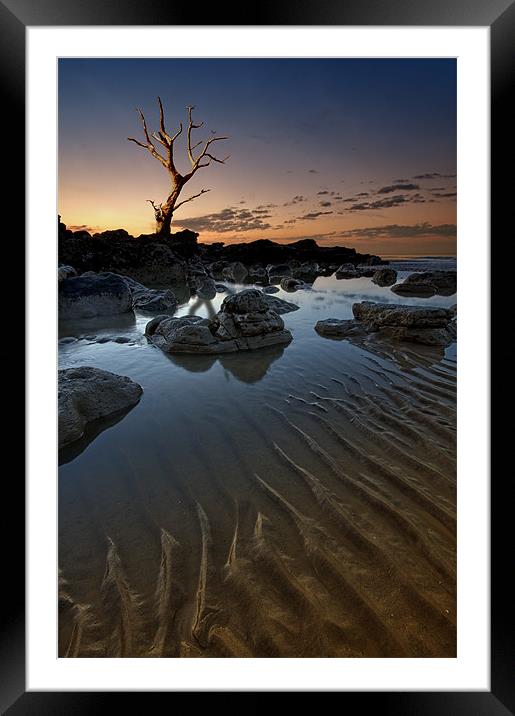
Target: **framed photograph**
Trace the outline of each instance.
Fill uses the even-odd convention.
[[[159,2],[124,7],[5,1],[0,6],[4,39],[2,76],[9,112],[5,136],[15,155],[7,205],[15,206],[26,181],[27,412],[26,487],[8,497],[19,523],[9,549],[12,623],[2,637],[2,710],[10,714],[92,712],[121,692],[334,692],[350,707],[369,706],[394,714],[508,714],[515,710],[505,563],[506,522],[496,517],[509,486],[491,483],[489,433],[490,235],[508,205],[507,185],[495,178],[510,157],[507,126],[513,63],[513,7],[508,1],[472,9],[464,3],[317,6],[280,3],[257,25],[223,24],[211,8],[198,26],[186,11],[163,13]],[[26,177],[19,161],[20,139],[11,132],[26,123]]]

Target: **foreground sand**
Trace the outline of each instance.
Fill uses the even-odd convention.
[[[180,476],[162,494],[142,497],[138,502],[145,533],[134,533],[135,516],[120,509],[117,529],[98,516],[97,554],[79,567],[63,568],[61,579],[59,656],[256,657],[449,657],[456,655],[456,481],[455,476],[456,414],[456,361],[412,348],[377,350],[371,345],[353,374],[332,365],[318,365],[315,382],[304,381],[303,390],[290,391],[287,385],[263,406],[266,422],[245,402],[236,406],[244,430],[253,435],[253,449],[224,426],[223,412],[213,429],[220,437],[189,456],[191,466],[197,475],[195,482],[171,460]],[[166,475],[166,445],[156,459]],[[260,453],[259,469],[254,455]]]

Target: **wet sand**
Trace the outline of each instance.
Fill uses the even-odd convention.
[[[320,281],[318,291],[284,296],[305,303],[301,310],[283,317],[295,340],[285,349],[257,351],[251,356],[170,359],[141,340],[138,325],[128,330],[134,343],[123,345],[82,340],[63,351],[61,365],[94,364],[139,379],[145,390],[141,405],[97,435],[83,451],[64,460],[59,477],[59,551],[60,579],[59,656],[68,657],[452,657],[456,655],[456,347],[444,351],[410,345],[384,346],[371,339],[364,345],[322,339],[312,330],[316,319],[328,316],[347,317],[349,305],[368,283]]]

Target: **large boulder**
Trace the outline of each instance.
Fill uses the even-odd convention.
[[[199,283],[196,289],[196,293],[198,297],[204,300],[211,300],[216,296],[218,283],[217,285],[214,280],[206,275]],[[225,290],[225,286],[224,288],[221,290]]]
[[[394,285],[397,279],[397,271],[393,269],[389,268],[382,268],[374,272],[372,276],[372,282],[379,286],[384,287]]]
[[[442,327],[446,326],[453,318],[453,313],[450,309],[437,307],[414,306],[363,301],[353,304],[352,309],[355,318],[375,328],[380,328],[386,326],[427,328]]]
[[[248,271],[244,264],[238,261],[236,261],[224,267],[222,271],[222,276],[227,280],[237,283],[243,281],[247,275]]]
[[[71,277],[77,276],[77,272],[73,267],[69,266],[58,266],[57,277],[59,283],[64,280]]]
[[[454,310],[434,307],[406,306],[402,305],[378,303],[366,301],[353,304],[354,320],[343,320],[331,318],[320,321],[316,324],[315,329],[320,335],[331,338],[362,337],[370,333],[378,334],[380,338],[388,338],[403,341],[407,341],[434,346],[446,346],[456,340],[456,324],[454,320]]]
[[[335,274],[336,279],[341,280],[339,279],[359,278],[359,273],[355,265],[351,263],[345,263],[340,266],[337,270]]]
[[[107,272],[98,274],[92,273],[76,277],[67,278],[59,282],[58,301],[59,319],[74,319],[121,314],[131,311],[133,302],[131,291],[127,282],[119,275]]]
[[[275,345],[284,345],[292,341],[292,335],[284,326],[282,318],[274,311],[269,308],[267,296],[257,289],[247,289],[225,298],[219,311],[213,319],[202,318],[198,316],[189,316],[174,318],[167,316],[158,316],[147,324],[145,332],[149,340],[164,351],[170,353],[188,353],[207,354],[226,353],[260,348]]]
[[[268,275],[271,280],[278,280],[285,276],[288,276],[292,274],[292,269],[290,265],[286,263],[281,264],[269,264],[266,268]]]
[[[391,291],[400,296],[426,298],[434,296],[436,293],[436,287],[430,284],[421,284],[413,282],[409,283],[402,283],[396,284],[391,287]]]
[[[452,296],[457,290],[457,272],[450,270],[436,270],[410,274],[405,280],[403,285],[418,285],[416,286],[426,285],[434,287],[436,295]]]
[[[138,403],[143,391],[141,386],[126,376],[117,375],[107,371],[92,367],[83,367],[64,369],[58,371],[58,435],[60,448],[81,438],[88,424],[95,420],[111,415],[119,411],[126,410]]]
[[[318,321],[315,326],[315,330],[322,336],[332,338],[343,338],[349,336],[363,335],[366,331],[362,325],[360,325],[358,321],[351,319],[343,319],[329,318]]]
[[[289,277],[283,277],[280,282],[280,285],[283,290],[287,292],[294,292],[300,289],[310,288],[310,286],[300,279],[287,276]]]
[[[290,312],[298,310],[300,308],[297,304],[287,301],[276,296],[269,295],[265,293],[264,297],[269,309],[274,311],[280,315]]]
[[[148,313],[168,311],[175,311],[177,307],[178,303],[176,296],[171,290],[167,289],[162,290],[149,288],[125,275],[123,278],[127,283],[131,292],[133,309]]]

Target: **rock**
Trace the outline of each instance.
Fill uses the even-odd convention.
[[[273,294],[279,292],[280,289],[276,286],[272,285],[270,286],[266,286],[261,289],[263,293],[268,294]]]
[[[285,277],[281,279],[280,284],[281,288],[285,291],[290,292],[298,291],[296,290],[307,288],[308,284],[304,283],[304,281],[291,277]]]
[[[358,267],[357,269],[359,277],[363,277],[372,278],[376,272],[376,270],[372,268],[370,268]]]
[[[376,303],[367,301],[353,304],[354,320],[343,320],[332,318],[319,321],[314,328],[321,335],[332,338],[363,337],[369,333],[374,333],[382,339],[387,338],[404,341],[408,341],[433,346],[447,346],[456,339],[456,325],[453,320],[453,312],[449,309],[434,307],[405,306],[401,305]]]
[[[77,272],[73,267],[69,266],[60,266],[57,271],[58,283],[68,278],[72,277],[77,276]]]
[[[416,286],[426,285],[434,287],[436,295],[452,296],[457,290],[457,272],[450,270],[437,270],[410,274],[405,280],[403,285],[418,285]]]
[[[372,278],[372,282],[382,287],[390,286],[396,283],[397,277],[397,271],[393,269],[389,268],[382,268],[374,272]]]
[[[335,274],[336,279],[344,279],[355,278],[360,277],[355,265],[350,263],[346,263],[341,265],[337,270]]]
[[[59,319],[66,319],[88,318],[97,316],[114,315],[131,311],[133,300],[129,286],[122,276],[111,273],[101,273],[92,275],[67,278],[59,282],[58,301]]]
[[[222,273],[223,277],[230,281],[235,282],[241,282],[247,276],[248,272],[246,267],[240,262],[237,261],[230,264],[223,269]]]
[[[172,291],[168,289],[161,290],[148,288],[129,277],[125,276],[123,278],[127,283],[131,292],[132,298],[132,307],[134,309],[149,313],[167,311],[175,311],[178,304],[176,297]]]
[[[298,310],[300,308],[297,304],[287,301],[276,296],[272,296],[264,293],[264,297],[269,308],[274,311],[280,315],[290,312]]]
[[[375,329],[387,326],[414,328],[437,328],[447,326],[453,317],[452,311],[445,308],[379,303],[364,301],[365,302],[354,303],[352,307],[353,314],[357,320],[367,323],[371,327]]]
[[[436,287],[430,284],[425,284],[409,283],[403,282],[405,283],[396,284],[391,287],[391,291],[400,296],[417,297],[433,297],[436,293]]]
[[[257,289],[247,289],[238,293],[230,295],[225,298],[219,311],[213,319],[207,319],[196,316],[189,316],[174,318],[167,316],[158,316],[147,324],[145,332],[149,340],[164,351],[170,353],[196,353],[203,354],[224,353],[255,349],[273,345],[285,345],[293,339],[291,333],[284,328],[284,324],[278,313],[269,308],[268,302],[270,298]]]
[[[338,338],[342,338],[351,335],[364,335],[366,332],[366,328],[357,321],[353,319],[343,320],[345,319],[328,318],[317,322],[315,329],[319,334],[325,337]]]
[[[140,385],[129,378],[96,368],[83,366],[78,368],[63,369],[58,371],[58,432],[60,448],[82,437],[86,426],[94,420],[131,407],[138,403],[143,391]]]
[[[215,288],[217,293],[222,293],[227,291],[227,287],[223,284],[219,283],[215,283]]]
[[[200,284],[197,288],[196,291],[198,297],[205,300],[211,300],[216,296],[217,290],[215,282],[212,278],[206,277]]]
[[[285,263],[286,264],[269,264],[266,269],[269,277],[272,278],[278,279],[282,277],[291,275],[292,271],[291,266]]]

